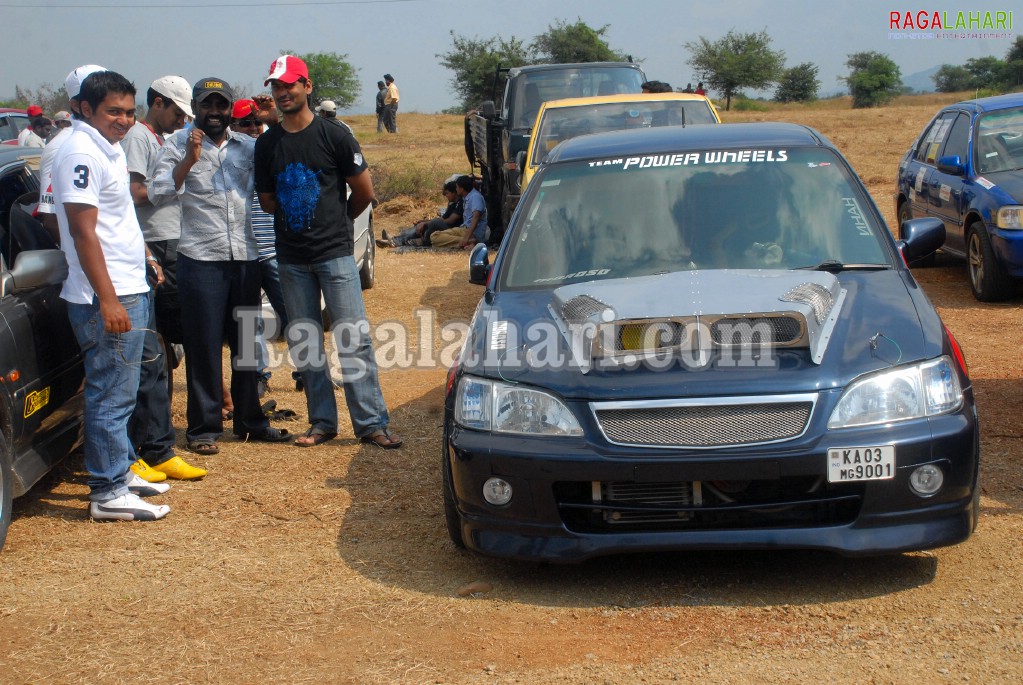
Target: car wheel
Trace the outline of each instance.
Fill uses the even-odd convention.
[[[0,551],[3,548],[12,516],[12,476],[7,461],[6,449],[0,443]]]
[[[902,224],[912,219],[912,213],[910,203],[908,200],[901,203],[898,208],[898,232],[899,238],[904,240],[906,237],[902,232]],[[909,263],[911,267],[929,267],[934,265],[936,260],[936,252]]]
[[[1012,281],[995,258],[990,239],[984,226],[979,221],[970,225],[967,241],[967,257],[970,282],[973,293],[977,300],[985,302],[997,301],[1005,298],[1011,294]]]
[[[466,548],[462,532],[462,518],[458,512],[455,500],[453,480],[448,452],[448,433],[444,431],[442,447],[443,501],[445,520],[447,530],[449,537],[455,546],[461,549]]]
[[[368,233],[369,241],[369,245],[359,273],[362,290],[367,290],[373,288],[375,277],[375,242],[371,225]]]

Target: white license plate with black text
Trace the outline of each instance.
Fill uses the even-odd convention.
[[[828,448],[828,483],[892,479],[895,474],[895,445],[884,445],[868,447],[850,447]]]

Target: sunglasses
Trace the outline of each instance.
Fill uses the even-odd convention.
[[[235,121],[235,125],[241,127],[254,127],[259,125],[259,121],[254,118],[243,118]]]

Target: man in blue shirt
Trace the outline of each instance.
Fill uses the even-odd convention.
[[[456,181],[456,191],[463,200],[463,212],[464,224],[460,227],[434,233],[431,237],[431,244],[436,248],[452,248],[471,249],[475,244],[485,242],[488,236],[487,213],[485,200],[479,191],[475,189],[473,179],[468,176],[460,176]]]

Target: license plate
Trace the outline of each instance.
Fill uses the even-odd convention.
[[[893,479],[895,472],[895,449],[893,445],[867,447],[828,448],[828,483]]]

